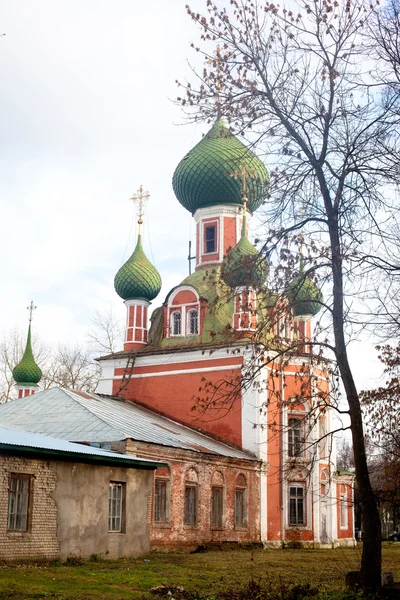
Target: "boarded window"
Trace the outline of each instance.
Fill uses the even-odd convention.
[[[154,497],[154,522],[167,522],[167,486],[168,482],[165,480],[157,479],[155,480]]]
[[[243,488],[236,488],[235,493],[235,526],[246,526],[246,490]]]
[[[208,253],[212,253],[216,252],[216,227],[217,226],[214,225],[210,226],[206,226],[205,231],[205,252]]]
[[[304,504],[304,486],[289,486],[289,524],[294,526],[299,525],[305,525]]]
[[[298,418],[288,418],[288,457],[298,457],[303,456],[304,450],[303,420],[304,419]]]
[[[223,523],[223,487],[212,487],[211,494],[211,523],[213,527],[222,527]]]
[[[111,532],[123,532],[123,517],[124,495],[124,491],[125,483],[110,482],[109,491],[109,511],[108,518],[109,516],[108,529]]]
[[[197,511],[197,486],[193,485],[186,485],[185,488],[184,518],[184,523],[188,525],[196,525],[198,516]]]
[[[28,520],[30,499],[31,477],[30,475],[20,474],[11,474],[9,482],[8,505],[8,530],[15,531],[27,531],[29,525]]]

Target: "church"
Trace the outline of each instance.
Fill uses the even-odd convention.
[[[260,159],[233,135],[222,119],[218,119],[205,136],[177,165],[172,182],[176,199],[192,214],[196,228],[195,271],[174,287],[164,299],[156,301],[161,289],[161,275],[146,256],[141,231],[145,193],[141,187],[137,195],[139,201],[138,240],[131,256],[115,275],[115,290],[126,306],[125,342],[122,350],[99,358],[101,377],[95,395],[58,389],[37,392],[41,374],[33,358],[29,332],[26,353],[14,372],[19,398],[0,407],[0,424],[163,463],[154,472],[153,490],[149,502],[150,538],[152,549],[191,548],[212,543],[262,543],[266,548],[297,544],[318,546],[353,545],[353,476],[336,470],[328,370],[313,358],[311,346],[313,317],[321,310],[322,294],[300,260],[299,274],[290,281],[280,297],[267,290],[268,263],[249,239],[249,224],[254,212],[262,206],[268,191],[268,172]],[[150,317],[150,304],[157,301]]]

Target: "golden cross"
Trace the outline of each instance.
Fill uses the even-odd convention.
[[[27,309],[29,312],[29,323],[31,323],[33,318],[33,311],[38,307],[34,305],[33,301],[32,300],[30,304],[27,308]]]
[[[240,178],[241,180],[241,188],[244,211],[245,212],[247,205],[248,200],[247,195],[247,176],[253,176],[256,170],[247,168],[247,164],[243,161],[240,166],[240,170],[235,170],[230,176],[236,180]]]
[[[144,201],[148,200],[150,196],[149,192],[145,192],[143,191],[143,187],[141,184],[140,187],[138,191],[129,199],[133,201],[133,203],[137,201],[139,205],[138,208],[138,215],[139,235],[141,232],[141,226],[143,222],[144,208]]]

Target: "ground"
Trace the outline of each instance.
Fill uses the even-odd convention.
[[[334,550],[290,549],[280,550],[216,550],[195,554],[171,553],[154,553],[145,558],[114,561],[99,561],[95,555],[92,561],[82,564],[72,561],[64,565],[45,563],[8,566],[2,565],[0,569],[0,599],[37,599],[41,598],[63,600],[117,600],[160,598],[149,593],[150,588],[164,584],[171,587],[182,586],[187,590],[200,592],[198,598],[214,598],[219,592],[237,588],[259,578],[277,583],[281,580],[288,584],[310,584],[319,588],[323,592],[340,591],[343,587],[344,573],[358,568],[362,548],[349,549],[339,548]],[[395,580],[400,581],[400,544],[385,543],[383,549],[383,571],[395,571]]]

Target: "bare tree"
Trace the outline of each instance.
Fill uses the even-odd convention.
[[[100,372],[100,367],[93,360],[92,356],[80,345],[72,346],[64,345],[59,347],[45,369],[42,377],[41,386],[45,389],[56,386],[67,388],[73,390],[78,390],[88,392],[92,392],[96,390]]]
[[[111,304],[109,308],[103,311],[96,310],[96,311],[91,321],[91,326],[88,332],[87,336],[90,346],[94,353],[104,354],[105,353],[113,353],[117,351],[122,347],[124,331],[121,321],[119,321],[114,313]]]
[[[286,262],[279,272],[288,274],[293,271],[293,260],[284,253],[290,233],[303,230],[307,253],[304,276],[318,277],[330,291],[324,304],[325,318],[331,322],[325,336],[311,343],[314,352],[329,351],[336,361],[347,399],[360,501],[364,517],[364,543],[361,564],[361,576],[364,589],[373,590],[381,585],[381,536],[379,515],[369,476],[366,456],[361,405],[347,353],[347,345],[356,321],[352,316],[352,302],[365,288],[365,277],[376,268],[382,266],[382,253],[387,251],[387,238],[382,223],[393,215],[393,203],[384,186],[398,184],[399,149],[397,144],[399,123],[397,94],[384,93],[369,72],[378,66],[366,51],[365,34],[372,9],[364,0],[340,3],[334,0],[296,1],[290,10],[262,0],[231,0],[229,7],[207,0],[205,16],[186,9],[201,30],[201,42],[191,45],[211,63],[198,74],[196,82],[183,85],[185,97],[178,99],[194,120],[209,120],[222,113],[238,132],[252,131],[252,142],[265,149],[269,162],[273,164],[270,192],[266,207],[266,218],[272,228],[261,250],[271,259],[279,255],[279,262]],[[213,52],[218,43],[221,49],[217,58]]]

